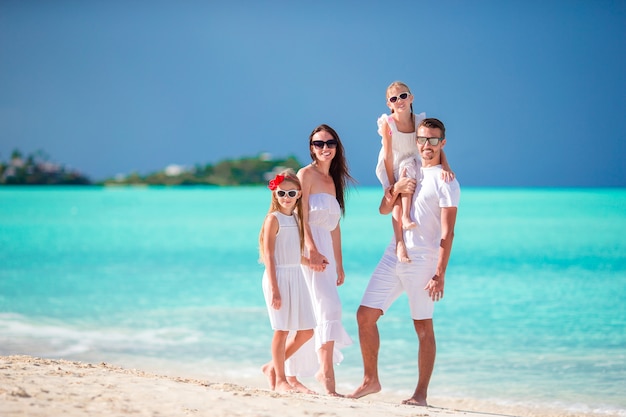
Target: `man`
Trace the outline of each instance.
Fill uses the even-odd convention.
[[[427,390],[434,366],[436,347],[432,319],[435,303],[444,297],[445,274],[451,250],[460,192],[459,183],[454,179],[448,183],[441,179],[441,152],[446,142],[444,124],[437,119],[427,117],[417,127],[417,147],[422,160],[421,177],[419,183],[413,178],[402,178],[386,190],[379,209],[381,214],[390,214],[399,194],[413,191],[412,220],[418,224],[416,228],[403,231],[411,263],[398,263],[393,240],[387,248],[371,278],[357,313],[360,342],[364,366],[364,378],[362,384],[350,397],[357,398],[380,391],[381,387],[378,375],[378,355],[380,343],[377,321],[403,291],[407,292],[414,326],[419,342],[418,367],[419,376],[417,386],[411,398],[404,400],[403,404],[427,406]]]

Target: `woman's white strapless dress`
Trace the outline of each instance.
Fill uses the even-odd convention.
[[[341,215],[341,209],[334,195],[323,193],[309,195],[309,225],[313,239],[319,252],[327,258],[329,263],[323,272],[315,272],[307,267],[303,267],[303,272],[310,292],[316,320],[314,343],[309,343],[305,345],[293,356],[286,363],[286,375],[311,376],[319,367],[316,352],[324,344],[330,341],[334,341],[333,363],[340,363],[344,357],[339,350],[353,343],[341,322],[342,308],[337,286],[337,274],[331,232],[338,226]]]

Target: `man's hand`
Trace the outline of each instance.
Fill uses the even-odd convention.
[[[396,194],[408,193],[410,194],[414,193],[417,183],[417,182],[414,178],[410,178],[406,176],[406,168],[404,168],[398,181],[394,184],[393,189]]]
[[[428,291],[429,295],[434,302],[438,301],[442,299],[444,295],[444,278],[436,275],[432,278],[431,278],[424,289]]]
[[[398,196],[403,193],[414,193],[416,188],[417,181],[414,179],[406,177],[406,169],[403,169],[401,178],[394,184],[386,189],[379,208],[379,213],[385,215],[390,214]]]

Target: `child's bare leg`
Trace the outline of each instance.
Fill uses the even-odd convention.
[[[286,346],[286,359],[290,357],[301,347],[312,338],[314,333],[313,329],[297,331],[295,335],[288,340]],[[296,391],[309,394],[316,394],[316,392],[310,389],[303,384],[298,380],[296,376],[287,376],[287,381]]]
[[[272,360],[267,363],[263,365],[261,369],[264,375],[267,377],[270,390],[274,391],[276,386],[276,375],[273,364]]]
[[[313,337],[314,333],[312,328],[307,330],[297,331],[292,336],[287,339],[285,346],[285,360],[292,356],[300,347]],[[261,369],[268,379],[270,389],[274,390],[276,381],[276,374],[274,369],[273,360],[272,360],[263,365]]]
[[[285,359],[289,358],[307,342],[313,337],[314,333],[313,329],[308,329],[306,330],[300,330],[296,332],[294,336],[289,338],[286,343],[285,355]]]
[[[287,380],[291,387],[298,392],[304,393],[307,394],[317,394],[316,392],[310,389],[303,384],[298,380],[296,376],[287,376]]]
[[[411,220],[410,213],[411,215],[412,198],[413,194],[409,193],[401,193],[402,217],[402,228],[406,230],[411,229],[417,227],[416,223]]]
[[[272,340],[272,357],[273,367],[275,374],[275,384],[274,391],[285,392],[293,391],[287,380],[285,374],[285,347],[288,335],[288,331],[280,331],[278,330],[274,332],[274,336]]]
[[[409,263],[410,261],[404,240],[402,227],[400,219],[402,210],[399,199],[398,201],[397,199],[392,210],[392,224],[396,246],[396,255],[399,261],[405,263]]]

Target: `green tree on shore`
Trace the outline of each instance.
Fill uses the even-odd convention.
[[[25,157],[19,149],[15,149],[11,154],[11,159],[6,162],[0,162],[0,185],[86,185],[91,183],[88,177],[75,170],[68,169],[63,165],[52,163],[46,153],[40,150],[30,154]]]

